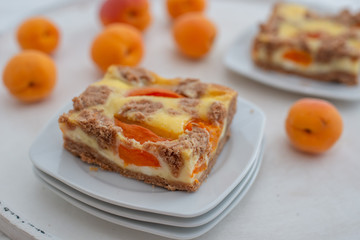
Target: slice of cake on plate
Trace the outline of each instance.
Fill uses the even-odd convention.
[[[358,84],[358,75],[360,68],[360,13],[352,14],[349,11],[345,10],[335,15],[320,15],[305,7],[300,5],[289,3],[278,3],[274,7],[270,17],[265,24],[260,25],[260,30],[254,40],[252,51],[252,57],[255,64],[262,68],[281,72],[290,73],[322,81],[343,83],[349,85],[353,85]]]
[[[63,134],[64,146],[67,150],[85,162],[99,166],[103,169],[117,172],[124,176],[136,179],[172,190],[182,190],[191,192],[197,190],[209,173],[230,134],[230,125],[236,110],[236,100],[237,94],[234,90],[220,85],[203,83],[196,79],[165,79],[145,69],[111,66],[103,80],[90,85],[81,95],[73,99],[73,109],[59,117],[59,124]]]

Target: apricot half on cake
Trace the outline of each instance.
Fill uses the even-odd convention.
[[[46,54],[42,52],[34,50],[26,50],[12,57],[5,67],[3,74],[3,81],[5,86],[12,95],[23,102],[34,102],[39,101],[49,96],[55,87],[56,81],[56,66],[52,59]]]
[[[340,137],[343,129],[343,124],[341,116],[337,109],[330,103],[324,100],[311,98],[304,98],[294,103],[289,112],[286,121],[286,131],[290,141],[295,148],[308,153],[321,153],[326,151],[334,145]]]
[[[203,83],[196,79],[169,79],[163,78],[145,69],[115,66],[111,66],[102,80],[91,85],[79,96],[73,99],[73,109],[59,117],[59,124],[63,134],[65,148],[83,161],[100,167],[106,170],[117,172],[124,176],[136,179],[171,190],[196,191],[210,172],[229,135],[231,122],[236,110],[236,92],[229,88],[213,84]]]
[[[105,72],[109,66],[115,64],[127,66],[136,66],[141,60],[143,56],[144,52],[144,46],[142,38],[140,31],[133,27],[126,24],[116,23],[110,25],[103,30],[94,40],[91,47],[91,57],[94,62],[101,70]]]

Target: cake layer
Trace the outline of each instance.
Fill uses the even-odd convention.
[[[107,170],[115,171],[128,177],[136,178],[143,181],[172,190],[195,191],[210,171],[229,134],[229,127],[236,110],[236,92],[228,88],[213,84],[206,84],[194,79],[165,79],[143,69],[112,67],[102,81],[92,84],[80,96],[73,99],[74,109],[62,115],[59,119],[59,124],[63,134],[65,148],[86,162],[97,165]]]
[[[196,191],[207,177],[215,163],[223,147],[230,136],[229,128],[220,142],[216,152],[209,161],[207,168],[196,181],[193,181],[188,183],[180,181],[173,179],[165,178],[155,174],[147,174],[141,171],[136,171],[126,168],[122,167],[117,164],[112,160],[103,156],[96,150],[88,145],[65,138],[64,139],[64,148],[66,149],[74,155],[80,158],[84,162],[98,166],[104,170],[116,172],[126,177],[132,178],[138,180],[144,181],[146,183],[165,188],[172,191],[177,190],[192,192]]]
[[[345,10],[336,15],[329,16],[316,14],[303,6],[289,3],[276,4],[268,21],[260,26],[260,31],[254,40],[252,52],[252,58],[257,65],[264,68],[272,70],[295,74],[320,80],[343,83],[353,85],[358,83],[357,77],[360,69],[360,18]]]

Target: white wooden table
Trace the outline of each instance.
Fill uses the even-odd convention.
[[[164,1],[151,0],[154,19],[151,28],[145,33],[146,55],[141,65],[167,77],[183,76],[198,77],[207,82],[215,82],[232,87],[238,91],[240,96],[253,102],[263,109],[267,117],[267,123],[265,135],[267,141],[263,163],[256,181],[245,198],[241,202],[229,215],[212,230],[198,239],[223,239],[359,239],[360,233],[360,102],[331,101],[339,109],[344,121],[344,131],[340,140],[333,149],[323,155],[313,156],[295,151],[288,143],[284,129],[284,121],[288,110],[292,103],[305,96],[268,87],[242,77],[226,69],[223,63],[224,54],[236,37],[244,30],[267,17],[271,3],[263,1],[212,1],[209,5],[208,14],[218,27],[218,36],[213,50],[209,56],[201,61],[190,61],[180,56],[174,48],[170,33],[170,24],[164,10]],[[1,83],[0,88],[0,192],[1,212],[0,230],[19,238],[28,234],[39,237],[37,229],[44,230],[48,239],[163,239],[156,236],[132,230],[101,220],[74,207],[44,187],[34,175],[28,155],[29,148],[40,130],[53,114],[66,102],[101,76],[90,61],[89,48],[92,37],[101,29],[95,12],[89,20],[94,22],[92,35],[87,35],[79,42],[72,38],[74,26],[69,26],[69,22],[57,13],[53,15],[59,21],[63,37],[60,50],[53,56],[58,65],[58,83],[52,96],[44,102],[28,105],[19,103],[9,95]],[[27,14],[21,9],[22,13],[10,12],[20,0],[14,0],[9,3],[2,1],[0,5],[1,29],[7,31],[0,36],[0,70],[1,74],[8,59],[18,51],[14,38],[13,28],[7,29],[12,22]],[[31,4],[21,1],[21,7],[31,6],[35,8],[40,1]],[[14,213],[12,218],[4,212],[4,206]],[[74,46],[82,54],[71,56]],[[12,220],[14,224],[4,224],[4,218]],[[79,7],[73,11],[83,12],[83,8]],[[79,29],[86,34],[89,29]],[[6,238],[0,234],[0,239]]]

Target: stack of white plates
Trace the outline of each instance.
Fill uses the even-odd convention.
[[[252,104],[242,99],[238,99],[238,109],[232,124],[231,136],[207,179],[195,193],[190,193],[177,191],[173,192],[134,180],[123,177],[119,174],[100,170],[94,171],[86,164],[63,149],[62,136],[58,126],[57,119],[59,115],[72,107],[70,103],[54,117],[40,134],[32,146],[30,152],[30,157],[34,165],[34,172],[46,186],[71,204],[95,216],[110,222],[134,229],[166,237],[178,239],[189,239],[197,237],[207,232],[226,216],[240,201],[245,195],[255,180],[261,164],[263,153],[263,138],[265,123],[265,117],[261,110]]]

